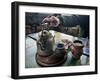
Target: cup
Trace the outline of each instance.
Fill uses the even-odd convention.
[[[79,58],[81,57],[83,53],[83,49],[84,45],[83,45],[82,41],[78,40],[75,40],[72,45],[71,48],[73,56],[73,58],[77,59],[81,59]]]
[[[64,56],[64,55],[66,52],[65,48],[63,43],[59,43],[56,45],[55,54],[58,56]]]

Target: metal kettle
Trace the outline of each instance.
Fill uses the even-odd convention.
[[[37,42],[37,50],[38,54],[46,56],[52,54],[53,54],[53,50],[54,44],[55,43],[54,36],[52,36],[52,34],[48,31],[47,30],[43,30],[43,32],[42,30],[39,36],[39,40]]]

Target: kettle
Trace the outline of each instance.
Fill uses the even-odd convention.
[[[52,35],[49,31],[45,30],[41,31],[41,32],[39,36],[39,40],[37,42],[37,50],[38,54],[40,54],[42,56],[47,56],[53,54],[53,49],[55,41],[54,40],[54,36],[52,36]]]

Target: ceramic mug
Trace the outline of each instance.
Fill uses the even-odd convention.
[[[79,40],[75,40],[71,46],[70,46],[73,56],[73,58],[78,59],[80,59],[81,55],[82,57],[83,51],[83,47],[84,47],[83,43]]]
[[[56,45],[55,54],[58,56],[64,56],[64,55],[66,52],[65,48],[63,43],[59,43]]]

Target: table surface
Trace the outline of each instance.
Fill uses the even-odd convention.
[[[32,39],[29,37],[28,36],[30,36],[38,40],[39,38],[39,36],[40,32],[38,33],[28,34],[30,35],[26,36],[25,40],[26,42],[24,43],[26,44],[25,47],[26,45],[25,50],[26,48],[25,53],[25,68],[29,68],[42,67],[38,65],[36,61],[36,60],[35,56],[36,58],[37,48],[36,41]],[[89,63],[89,58],[87,56],[83,55],[81,57],[79,60],[72,59],[72,54],[70,50],[68,53],[68,55],[65,62],[60,66],[76,66],[84,64],[84,65],[88,65]],[[51,30],[49,31],[51,32],[54,37],[55,35],[55,42],[59,42],[64,39],[66,39],[73,42],[75,39],[78,39],[78,37],[76,37],[62,33]]]

